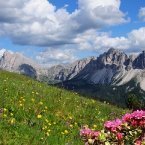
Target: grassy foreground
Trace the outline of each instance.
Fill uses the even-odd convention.
[[[83,145],[79,136],[79,131],[82,125],[89,125],[90,128],[101,129],[104,121],[108,120],[113,119],[122,115],[127,111],[110,105],[79,96],[78,94],[57,88],[50,86],[46,84],[35,81],[27,77],[12,73],[9,73],[4,71],[0,71],[0,144],[5,145],[68,145]]]

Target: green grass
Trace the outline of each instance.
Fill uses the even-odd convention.
[[[35,81],[27,77],[13,73],[9,73],[4,71],[0,71],[0,109],[2,110],[0,114],[0,144],[5,145],[68,145],[83,145],[79,136],[79,132],[80,128],[84,125],[89,125],[89,127],[97,129],[102,129],[104,121],[118,117],[119,117],[127,111],[105,103],[101,103],[88,98],[85,98],[75,93],[60,89],[55,87],[49,86],[46,84]]]

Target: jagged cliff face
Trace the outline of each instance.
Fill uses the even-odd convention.
[[[89,83],[92,84],[107,84],[117,86],[123,85],[131,81],[131,80],[135,80],[137,85],[138,83],[142,89],[145,90],[145,53],[143,52],[139,55],[138,56],[134,55],[129,56],[123,52],[119,50],[111,48],[106,52],[101,55],[97,58],[90,58],[79,61],[77,61],[74,63],[66,67],[67,66],[56,66],[49,69],[48,72],[49,79],[57,80],[59,83],[59,81],[74,80],[74,79],[79,81],[84,80]]]
[[[7,71],[20,73],[31,77],[34,78],[39,78],[39,74],[41,73],[40,69],[41,70],[40,66],[35,63],[30,59],[26,57],[25,58],[22,54],[18,53],[14,53],[7,51],[3,51],[3,55],[1,52],[0,63],[0,68],[4,70],[8,70]]]
[[[74,62],[74,63],[67,65],[60,65],[54,66],[48,69],[47,72],[46,76],[48,80],[52,81],[53,82],[59,82],[69,80],[77,76],[87,65],[87,64],[92,63],[90,62],[96,59],[93,56],[92,58],[88,58]]]

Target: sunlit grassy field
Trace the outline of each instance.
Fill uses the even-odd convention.
[[[3,71],[0,71],[0,145],[63,145],[83,145],[83,144],[79,136],[79,131],[82,126],[87,124],[91,128],[97,129],[101,129],[104,121],[108,120],[113,119],[122,115],[127,111],[120,108],[115,107],[106,103],[101,103],[88,98],[85,98],[75,93],[64,90],[42,83],[33,80],[27,77],[20,75]]]

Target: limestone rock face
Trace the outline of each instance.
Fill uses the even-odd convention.
[[[145,69],[145,51],[144,51],[134,60],[133,65],[133,67],[139,69]]]
[[[52,67],[47,71],[47,75],[48,75],[50,80],[54,80],[57,82],[70,80],[70,81],[74,79],[79,81],[84,80],[89,83],[94,84],[107,84],[117,86],[123,85],[131,81],[132,80],[136,80],[136,83],[139,84],[142,89],[145,90],[145,53],[144,51],[138,55],[131,55],[129,56],[122,51],[112,48],[106,52],[102,54],[98,57],[96,58],[94,57],[81,60],[68,65],[69,66],[60,66],[62,65]]]
[[[39,78],[39,74],[41,73],[41,67],[34,62],[30,59],[26,57],[19,53],[14,53],[7,51],[5,51],[1,57],[0,62],[0,68],[4,70],[8,70],[7,71],[20,73],[31,77],[34,78]]]

